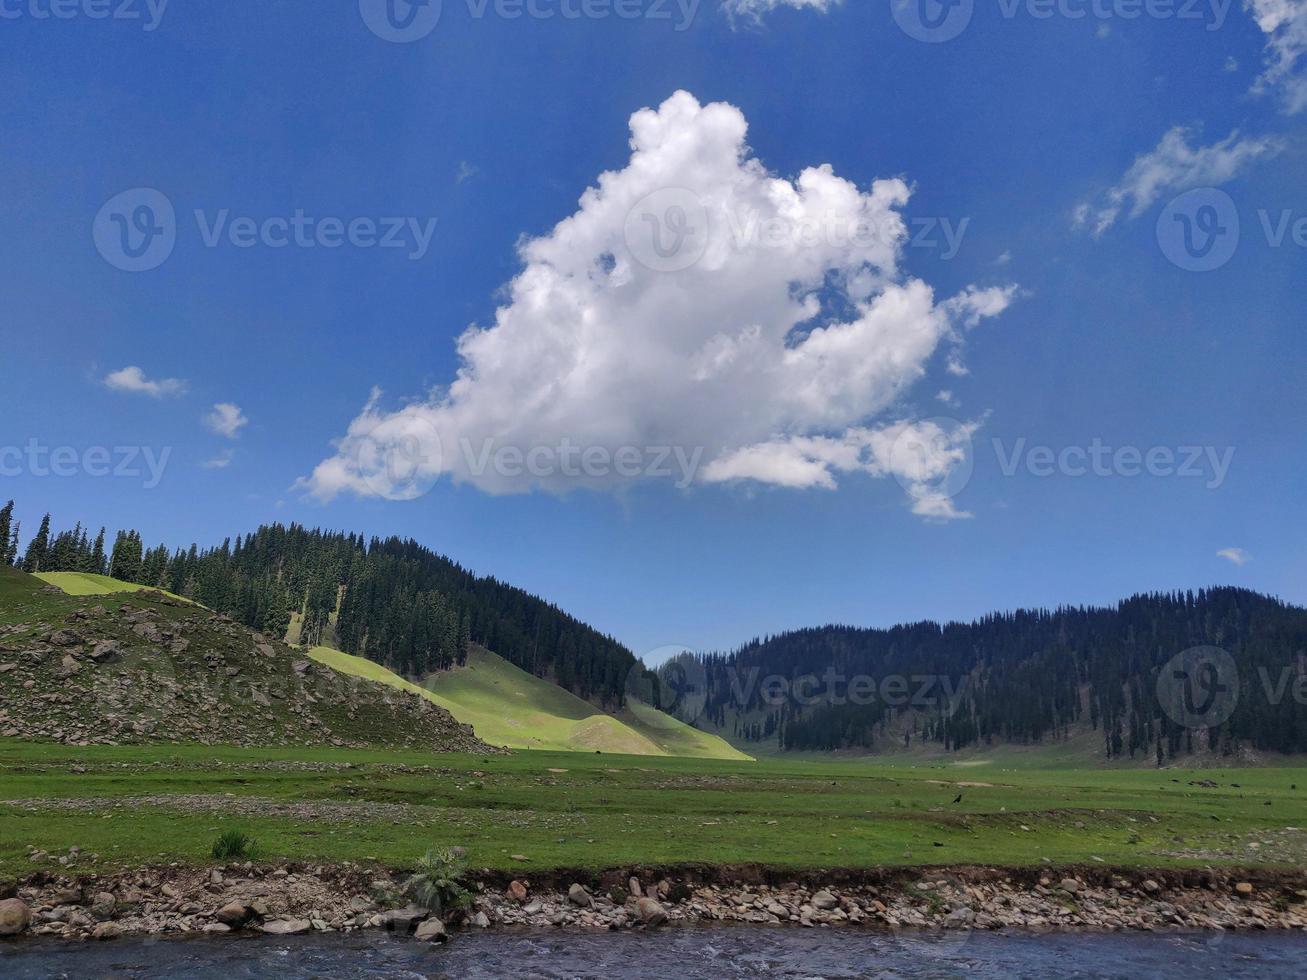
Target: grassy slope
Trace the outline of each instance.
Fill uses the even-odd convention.
[[[1307,769],[1116,771],[989,770],[767,760],[749,763],[675,758],[529,752],[493,757],[316,748],[241,749],[228,747],[174,746],[77,748],[0,739],[0,876],[31,873],[27,844],[63,854],[74,843],[100,859],[78,864],[84,872],[167,861],[204,865],[217,832],[240,828],[256,838],[269,859],[377,861],[405,867],[432,845],[467,845],[473,867],[532,870],[689,862],[756,863],[785,868],[987,864],[1018,867],[1043,865],[1192,866],[1304,867],[1307,859],[1307,826]],[[219,813],[196,813],[179,795],[201,795],[219,802]],[[66,810],[34,801],[95,800],[89,810]],[[271,812],[274,804],[293,802],[304,809],[284,816]],[[402,808],[370,813],[363,806],[378,803]],[[229,812],[247,799],[247,816]],[[1216,789],[1191,784],[1206,777]]]
[[[480,739],[508,747],[563,751],[598,751],[636,755],[678,755],[739,760],[749,758],[715,737],[706,735],[642,705],[618,718],[598,712],[594,706],[550,683],[529,674],[488,651],[473,649],[466,667],[430,676],[421,688],[370,661],[322,646],[309,651],[312,657],[337,670],[417,692],[450,711],[461,722],[472,725]]]
[[[322,645],[311,650],[310,656],[340,672],[409,690],[450,711],[460,722],[472,725],[480,739],[506,747],[566,751],[600,751],[639,755],[678,755],[708,758],[745,760],[751,757],[714,735],[701,732],[647,706],[634,704],[617,718],[598,711],[594,706],[550,683],[529,674],[488,651],[474,650],[466,667],[430,677],[424,689],[374,663]],[[104,576],[80,573],[43,573],[38,577],[71,595],[80,596],[136,591],[141,587]],[[292,644],[299,639],[299,617],[294,616],[287,639]]]
[[[75,572],[52,572],[48,573],[37,573],[34,577],[59,588],[66,593],[73,596],[106,595],[144,590],[145,586],[125,582],[103,575]],[[164,594],[186,602],[191,602],[164,590],[157,590]]]

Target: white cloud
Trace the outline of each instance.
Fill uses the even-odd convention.
[[[1216,554],[1220,557],[1236,565],[1241,567],[1251,561],[1252,556],[1242,548],[1234,547],[1217,550]]]
[[[1245,0],[1244,6],[1267,37],[1263,71],[1254,86],[1255,93],[1278,92],[1285,112],[1293,115],[1307,107],[1307,0]]]
[[[237,405],[230,403],[216,403],[210,412],[205,415],[202,420],[204,425],[216,434],[232,439],[237,438],[240,429],[248,424],[248,419]]]
[[[903,421],[874,428],[851,428],[838,438],[797,436],[749,446],[717,458],[705,468],[703,475],[707,482],[746,480],[794,488],[836,488],[836,473],[863,472],[875,477],[894,476],[909,493],[913,512],[932,519],[952,519],[972,516],[955,509],[947,480],[969,459],[972,435],[979,425],[975,423],[946,430],[938,422]]]
[[[143,394],[155,398],[183,394],[186,389],[186,384],[182,379],[168,378],[153,380],[147,378],[142,369],[136,366],[128,366],[107,374],[103,380],[104,385],[114,391]]]
[[[1275,138],[1242,139],[1236,129],[1224,139],[1209,146],[1190,146],[1193,131],[1181,125],[1169,130],[1154,149],[1136,159],[1117,185],[1109,189],[1099,201],[1082,203],[1073,211],[1073,225],[1077,228],[1087,227],[1095,238],[1110,228],[1128,207],[1128,218],[1136,218],[1150,207],[1161,195],[1202,186],[1217,186],[1230,180],[1253,161],[1279,152],[1283,145]]]
[[[600,455],[672,447],[703,464],[692,476],[705,483],[745,480],[786,487],[834,487],[840,474],[900,475],[909,489],[936,479],[916,477],[888,456],[894,436],[913,423],[896,404],[942,348],[956,361],[965,333],[1009,306],[1016,287],[969,288],[939,302],[930,286],[898,269],[908,230],[901,212],[911,193],[901,178],[877,180],[864,192],[826,166],[805,169],[794,181],[774,176],[747,149],[745,116],[728,103],[702,105],[686,92],[631,117],[631,157],[624,169],[602,174],[573,213],[547,234],[518,245],[524,268],[507,286],[492,325],[469,328],[457,341],[462,365],[453,384],[395,412],[380,408],[378,391],[302,486],[325,501],[345,491],[365,496],[409,497],[442,474],[492,493],[621,489],[652,474],[566,470],[559,462],[564,444]],[[703,257],[677,272],[656,271],[640,261],[652,235],[629,237],[633,218],[646,218],[649,194],[676,187],[677,200],[700,201],[703,221],[688,231]],[[740,234],[752,227],[791,229],[870,227],[876,235]],[[507,472],[500,451],[536,458],[540,465]],[[947,508],[914,496],[914,508],[940,517]],[[935,464],[946,467],[951,458],[945,446]]]
[[[201,467],[207,469],[223,469],[229,466],[233,460],[235,452],[231,449],[223,449],[217,456],[199,463]]]
[[[840,4],[843,0],[723,0],[722,7],[733,21],[736,17],[759,23],[765,16],[778,8],[785,7],[797,9],[811,9],[823,13]]]

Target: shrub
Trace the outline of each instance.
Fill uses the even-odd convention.
[[[471,896],[459,881],[466,874],[467,866],[460,849],[432,849],[419,861],[417,871],[405,882],[404,891],[407,898],[415,904],[442,918],[453,913],[460,912],[471,906]]]
[[[215,842],[212,849],[212,857],[218,860],[249,859],[254,857],[257,849],[254,841],[241,831],[230,830],[222,833]]]

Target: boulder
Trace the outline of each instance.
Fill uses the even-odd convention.
[[[528,890],[524,883],[517,880],[513,880],[506,890],[506,897],[510,900],[520,904],[524,902],[528,895]]]
[[[273,935],[297,935],[309,932],[312,927],[308,919],[281,919],[265,923],[261,928],[262,933]]]
[[[570,903],[578,907],[588,909],[593,907],[593,899],[585,888],[578,883],[575,883],[570,886],[568,893],[568,899]]]
[[[117,658],[120,651],[118,644],[112,640],[102,640],[96,644],[89,655],[90,659],[97,663],[109,661]]]
[[[445,942],[449,938],[444,924],[439,918],[431,917],[419,923],[414,934],[415,940],[427,942]]]
[[[429,910],[413,905],[404,908],[392,910],[384,914],[385,927],[391,930],[406,933],[412,931],[417,924],[429,918],[430,914]]]
[[[214,914],[214,918],[219,922],[231,928],[237,928],[246,922],[253,914],[251,909],[243,903],[234,901],[225,905]]]
[[[91,912],[94,917],[101,920],[106,920],[112,918],[117,909],[117,899],[111,892],[101,892],[96,894],[91,905]]]
[[[665,923],[668,918],[667,913],[661,904],[652,898],[644,897],[637,900],[638,914],[642,923],[648,927],[655,928]]]
[[[1248,882],[1240,882],[1235,885],[1235,893],[1242,897],[1248,897],[1252,895],[1254,891],[1254,886]]]
[[[838,899],[831,893],[825,890],[822,890],[815,893],[812,898],[811,903],[815,908],[826,911],[832,910],[838,907],[839,903]]]
[[[83,894],[80,888],[62,888],[54,891],[50,897],[50,904],[57,906],[80,906],[83,901]]]
[[[115,923],[111,922],[102,922],[94,927],[92,937],[97,940],[107,941],[119,938],[123,933],[122,927]]]
[[[55,676],[60,679],[66,679],[75,675],[80,671],[81,665],[75,658],[68,654],[64,654],[60,665],[55,672]]]
[[[28,928],[31,922],[31,911],[25,903],[17,898],[0,901],[0,936],[9,936],[18,935]]]
[[[1081,885],[1075,878],[1064,878],[1060,883],[1060,888],[1065,892],[1072,894],[1077,893],[1080,889]]]
[[[477,911],[469,921],[471,926],[482,929],[489,928],[490,924],[489,916],[483,911]]]

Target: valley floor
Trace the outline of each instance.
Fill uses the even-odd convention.
[[[667,918],[781,923],[1128,928],[1306,926],[1307,769],[1112,771],[902,766],[769,760],[750,762],[525,751],[493,756],[278,747],[262,749],[189,745],[75,747],[0,739],[0,884],[34,904],[39,931],[67,935],[125,931],[191,931],[219,925],[216,909],[232,902],[269,905],[252,923],[272,931],[393,925],[385,904],[367,896],[378,880],[397,884],[430,847],[462,846],[483,890],[477,902],[489,922],[605,928],[639,924],[641,908],[620,890],[633,874],[664,900]],[[256,841],[255,863],[214,861],[210,852],[219,833],[235,830]],[[106,895],[119,903],[111,918],[99,922],[89,909]],[[503,891],[514,879],[526,883],[528,898],[506,899]],[[569,901],[569,886],[580,883],[593,901]]]
[[[218,832],[236,828],[254,837],[268,859],[409,864],[433,845],[463,845],[473,867],[528,873],[554,869],[697,863],[794,869],[976,864],[1002,866],[1237,867],[1290,868],[1306,866],[1307,769],[1099,771],[945,766],[921,767],[773,760],[750,762],[524,751],[501,756],[283,747],[260,749],[183,745],[73,747],[0,738],[0,875],[13,876],[52,866],[30,857],[30,849],[57,856],[78,845],[77,868],[96,871],[170,862],[203,863]]]

